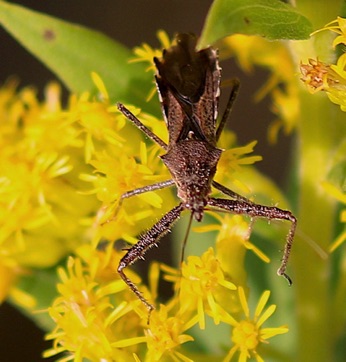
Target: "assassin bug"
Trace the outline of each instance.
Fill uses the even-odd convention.
[[[189,210],[192,218],[200,222],[206,209],[247,215],[253,218],[279,219],[291,221],[291,226],[287,236],[282,261],[277,273],[287,279],[288,283],[292,283],[290,277],[285,273],[294,237],[297,221],[294,215],[289,211],[274,207],[257,204],[225,187],[213,180],[222,151],[216,146],[231,110],[239,88],[239,82],[234,79],[228,104],[220,122],[216,125],[220,87],[221,69],[218,64],[218,52],[211,47],[196,52],[196,38],[190,34],[179,34],[176,38],[176,44],[163,52],[162,59],[153,58],[157,69],[156,83],[169,136],[169,144],[164,142],[144,125],[123,105],[119,103],[117,108],[148,137],[162,147],[167,153],[160,157],[172,175],[172,179],[129,191],[122,195],[120,203],[125,199],[146,192],[173,186],[177,187],[177,194],[181,201],[178,205],[168,212],[146,232],[141,236],[136,244],[129,248],[120,261],[118,268],[118,273],[127,285],[146,306],[150,312],[155,308],[143,296],[137,287],[124,273],[124,269],[144,256],[148,249],[157,245],[160,238],[167,233],[184,210]],[[226,199],[210,197],[212,186],[231,198]]]

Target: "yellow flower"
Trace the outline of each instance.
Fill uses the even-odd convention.
[[[157,37],[160,43],[160,49],[154,49],[146,43],[142,43],[141,47],[135,47],[133,51],[136,57],[130,60],[130,62],[146,62],[151,65],[146,69],[155,71],[155,65],[153,61],[154,57],[161,58],[163,49],[167,49],[172,46],[172,42],[169,38],[166,32],[160,29],[157,33]]]
[[[86,359],[94,361],[127,361],[132,360],[159,361],[169,356],[174,361],[193,362],[179,351],[181,345],[194,339],[183,332],[196,324],[196,318],[185,322],[170,308],[163,305],[151,313],[149,326],[147,322],[147,310],[120,278],[114,278],[114,271],[119,263],[121,255],[109,244],[104,251],[95,250],[89,245],[83,246],[77,250],[78,258],[69,257],[67,269],[59,268],[61,282],[58,286],[59,295],[49,309],[49,314],[56,324],[55,329],[47,335],[47,339],[53,340],[53,347],[45,353],[45,357],[56,355],[64,352],[68,356],[61,361],[75,360],[80,361]],[[150,275],[151,282],[157,286],[158,278],[157,268],[152,268]],[[128,270],[130,277],[143,292],[143,287],[140,283],[138,276]],[[141,348],[142,343],[146,345],[146,349]]]
[[[249,240],[251,233],[252,224],[245,221],[244,217],[237,215],[232,215],[228,214],[221,216],[215,212],[213,215],[220,223],[220,224],[209,225],[209,229],[219,230],[219,234],[217,235],[216,244],[218,258],[224,262],[222,262],[223,268],[241,285],[245,285],[239,280],[245,280],[236,278],[237,272],[235,272],[237,268],[242,265],[240,273],[244,272],[242,261],[246,250],[251,250],[264,262],[269,263],[270,259]]]
[[[107,91],[103,82],[97,74],[92,73],[92,78],[99,92],[98,99],[90,99],[89,93],[85,92],[79,98],[74,95],[71,96],[68,110],[64,112],[66,120],[77,127],[81,140],[82,138],[84,148],[85,162],[89,163],[95,153],[104,150],[108,150],[108,148],[113,146],[121,148],[125,144],[126,140],[122,135],[126,122],[119,112],[114,113],[114,107],[111,107]]]
[[[181,269],[181,275],[175,269],[164,267],[164,271],[169,274],[165,276],[165,279],[175,283],[175,289],[179,291],[179,302],[180,300],[179,312],[183,314],[187,313],[195,315],[198,319],[199,325],[201,329],[205,329],[205,313],[211,316],[216,324],[220,323],[220,310],[222,309],[218,302],[219,296],[224,293],[229,293],[237,288],[225,275],[219,260],[215,257],[213,249],[209,248],[201,257],[193,256],[188,257],[187,262],[183,262]]]
[[[91,199],[76,193],[80,183],[78,176],[81,170],[79,161],[83,148],[78,129],[67,120],[60,104],[60,87],[54,83],[47,86],[44,102],[37,101],[35,89],[27,88],[17,92],[17,81],[9,81],[0,89],[0,113],[1,117],[0,132],[0,155],[1,159],[0,172],[0,221],[1,225],[0,236],[0,253],[5,270],[11,265],[16,276],[22,275],[24,270],[31,267],[40,268],[52,266],[75,247],[82,239],[86,229],[80,222],[96,205]],[[0,294],[5,297],[4,288]],[[13,283],[18,278],[11,278]],[[4,273],[1,277],[7,278]]]
[[[169,178],[168,172],[158,156],[162,151],[156,144],[148,146],[141,140],[141,133],[127,120],[124,129],[124,133],[128,132],[121,144],[109,143],[108,141],[103,149],[93,151],[90,163],[94,168],[94,174],[83,174],[83,180],[90,182],[94,187],[87,193],[95,194],[103,204],[98,215],[98,224],[103,226],[97,230],[96,242],[102,238],[111,239],[123,239],[131,243],[135,242],[134,237],[148,226],[148,221],[162,215],[163,198],[165,201],[165,207],[173,206],[174,200],[172,192],[168,189],[157,192],[148,192],[123,200],[122,205],[119,204],[122,194],[128,191],[165,180]],[[163,122],[156,119],[152,116],[145,114],[144,119],[151,121],[154,128],[158,130],[162,127]],[[137,109],[129,107],[133,113],[142,119],[142,113]]]
[[[93,249],[89,246],[84,246],[80,252],[84,258],[88,257],[88,262],[84,262],[78,257],[68,259],[67,270],[60,267],[58,271],[61,281],[57,288],[60,294],[49,309],[49,314],[56,324],[55,329],[47,335],[47,339],[53,340],[53,347],[44,353],[46,358],[64,352],[68,355],[60,361],[66,361],[70,360],[81,361],[86,358],[93,361],[101,360],[110,361],[130,361],[135,348],[124,349],[117,346],[130,337],[135,341],[132,345],[144,342],[136,336],[141,333],[139,316],[132,311],[139,302],[133,296],[121,279],[112,280],[109,272],[119,262],[119,257],[113,252],[104,254]],[[131,302],[123,301],[130,298],[135,301]],[[124,293],[129,297],[124,297]]]
[[[247,155],[252,153],[257,141],[253,141],[244,146],[234,147],[234,142],[235,142],[233,133],[225,130],[221,136],[220,141],[219,147],[226,149],[222,154],[220,160],[218,164],[217,172],[215,177],[220,183],[224,183],[226,184],[231,183],[235,185],[241,189],[245,192],[248,191],[247,187],[238,180],[234,178],[234,173],[240,170],[243,165],[250,165],[263,159],[262,157],[257,155]]]
[[[322,62],[313,59],[309,59],[309,64],[301,64],[300,68],[302,75],[301,80],[307,85],[312,94],[321,90],[325,90],[329,88],[329,86],[337,83],[335,76],[337,75],[332,72],[330,66]]]
[[[221,264],[222,270],[236,285],[245,287],[247,280],[246,270],[244,266],[246,251],[251,250],[262,260],[267,263],[271,260],[249,240],[251,233],[251,224],[245,221],[245,218],[239,215],[234,215],[226,214],[222,216],[214,211],[210,213],[219,223],[213,223],[203,226],[194,228],[194,231],[203,232],[218,231],[216,238],[216,252],[217,258]],[[239,312],[240,307],[236,293],[220,293],[218,302],[224,309],[233,314]]]
[[[173,41],[170,40],[166,32],[160,29],[157,33],[157,37],[160,43],[160,49],[154,49],[146,43],[142,43],[141,47],[135,47],[133,51],[136,56],[128,61],[131,63],[138,62],[145,62],[149,64],[147,71],[151,71],[155,72],[156,68],[154,62],[154,57],[158,58],[162,58],[162,50],[167,49],[173,45]],[[149,93],[146,100],[147,101],[151,100],[154,95],[156,91],[156,87],[153,87]]]
[[[42,268],[52,266],[87,240],[92,240],[95,247],[101,239],[116,240],[121,238],[131,242],[136,241],[135,236],[146,227],[148,221],[162,214],[161,207],[165,198],[167,208],[174,202],[170,189],[157,193],[146,193],[125,201],[115,221],[113,217],[121,195],[126,191],[166,179],[168,174],[158,156],[160,149],[156,144],[148,146],[142,141],[146,138],[117,110],[110,106],[107,90],[99,76],[92,74],[93,79],[99,90],[98,99],[93,99],[86,93],[79,97],[71,96],[67,110],[62,108],[60,102],[60,87],[54,83],[47,87],[45,101],[38,102],[34,89],[26,88],[17,93],[17,82],[13,79],[0,88],[0,154],[1,158],[0,173],[0,220],[1,224],[0,237],[1,276],[4,282],[0,286],[0,296],[4,300],[9,292],[16,291],[12,286],[31,267]],[[145,113],[145,123],[151,123],[158,132],[163,134],[164,123]],[[86,191],[91,183],[92,190]]]
[[[346,54],[345,54],[339,58],[336,65],[332,65],[326,64],[318,60],[309,59],[309,64],[301,64],[301,70],[302,76],[301,80],[306,84],[311,93],[315,93],[319,91],[326,91],[329,98],[333,103],[340,105],[341,110],[346,111]]]
[[[332,102],[339,105],[342,111],[346,111],[346,54],[342,54],[338,59],[336,64],[327,64],[320,61],[319,60],[309,59],[309,64],[301,64],[302,81],[306,84],[311,93],[315,93],[319,91],[325,91]],[[340,35],[334,39],[332,46],[334,47],[339,44],[346,44],[346,19],[339,17],[337,19],[327,24],[322,28],[311,34],[313,35],[324,30],[330,30]]]
[[[69,113],[70,120],[80,124],[81,134],[85,135],[85,158],[87,163],[93,166],[93,175],[89,172],[81,175],[82,180],[91,183],[93,187],[85,193],[91,195],[95,194],[102,204],[97,214],[93,238],[94,246],[103,238],[110,240],[124,239],[132,244],[136,241],[135,236],[146,227],[148,220],[160,216],[164,197],[168,206],[174,202],[170,190],[164,190],[158,193],[148,192],[126,200],[120,205],[120,198],[125,192],[167,179],[168,172],[158,156],[162,150],[156,143],[148,146],[142,141],[146,137],[114,106],[110,106],[107,91],[102,81],[97,75],[93,73],[93,79],[97,86],[101,95],[101,101],[90,101],[86,94],[74,100]],[[167,132],[163,122],[133,106],[128,106],[131,112],[139,118],[160,137],[167,138]]]
[[[165,305],[160,305],[160,309],[158,311],[154,311],[151,316],[149,328],[145,331],[148,350],[147,349],[145,361],[151,362],[152,361],[160,361],[165,357],[170,356],[175,361],[191,362],[193,361],[179,352],[179,347],[186,342],[193,341],[193,337],[182,333],[188,329],[195,323],[191,319],[187,324],[182,320],[179,315],[169,316],[169,310]]]
[[[271,304],[265,311],[264,309],[270,295],[270,291],[265,291],[262,295],[258,303],[252,318],[251,318],[248,304],[243,287],[238,287],[239,298],[245,317],[244,319],[237,321],[230,316],[225,317],[225,322],[230,324],[233,327],[231,339],[234,345],[230,350],[223,362],[229,362],[238,350],[239,354],[239,358],[238,361],[245,362],[250,358],[254,358],[259,362],[264,362],[263,358],[259,355],[258,350],[260,344],[267,343],[267,340],[277,335],[289,332],[287,326],[282,326],[275,328],[263,328],[262,326],[271,316],[275,312],[276,306]]]
[[[339,44],[346,44],[346,19],[345,19],[341,17],[336,17],[338,18],[334,20],[327,24],[323,27],[322,28],[317,30],[310,35],[314,35],[317,33],[325,30],[329,30],[339,34],[333,41],[333,47],[334,47]]]

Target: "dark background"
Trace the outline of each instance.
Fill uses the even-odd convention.
[[[96,29],[131,48],[145,42],[158,47],[156,35],[157,29],[165,29],[170,36],[177,32],[191,32],[200,34],[207,12],[211,4],[210,0],[150,0],[145,1],[135,0],[100,0],[96,1],[86,0],[35,0],[31,1],[15,1],[19,4],[60,18]],[[236,76],[241,79],[241,91],[232,115],[230,126],[237,134],[240,146],[255,139],[259,141],[254,152],[263,156],[264,160],[257,164],[258,168],[270,175],[280,184],[285,184],[285,167],[288,161],[289,147],[290,140],[280,136],[278,146],[268,146],[267,139],[267,132],[268,126],[274,117],[268,110],[269,100],[266,99],[259,104],[253,103],[253,96],[256,91],[265,80],[267,75],[262,70],[257,70],[250,76],[245,76],[237,67],[233,60],[226,63],[221,63],[224,78],[230,78]],[[41,352],[50,346],[43,342],[43,332],[36,328],[33,323],[23,317],[7,303],[0,307],[0,358],[1,362],[32,361],[41,361]],[[4,82],[11,74],[19,77],[21,81],[21,86],[34,85],[41,91],[46,84],[56,77],[50,71],[17,43],[2,29],[0,29],[0,83]]]

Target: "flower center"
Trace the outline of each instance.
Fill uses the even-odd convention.
[[[232,340],[234,344],[238,345],[241,350],[252,350],[256,348],[259,342],[259,333],[257,328],[255,324],[249,321],[242,321],[232,330]]]

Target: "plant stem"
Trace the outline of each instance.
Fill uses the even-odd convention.
[[[336,219],[336,202],[326,195],[320,183],[326,179],[334,151],[346,133],[345,114],[340,111],[339,107],[331,103],[325,94],[308,94],[304,88],[300,90],[301,111],[298,130],[299,184],[300,183],[298,210],[298,227],[302,235],[306,235],[310,240],[326,251],[333,239]],[[327,253],[324,258],[320,255],[306,242],[306,238],[298,236],[294,248],[293,264],[295,269],[295,284],[298,332],[297,341],[297,354],[294,361],[305,361],[324,362],[333,360],[332,322],[331,311],[330,259]],[[297,66],[301,59],[304,63],[309,58],[317,58],[323,61],[329,62],[336,56],[331,46],[331,32],[323,31],[308,41],[291,43],[292,52],[296,58]],[[325,2],[317,2],[306,0],[301,0],[297,2],[297,9],[311,20],[315,30],[336,18],[341,7],[341,1]]]
[[[336,140],[326,126],[327,122],[334,119],[330,113],[334,107],[327,98],[305,94],[301,96],[302,106],[302,117],[299,130],[300,144],[300,162],[299,177],[301,186],[298,209],[299,230],[325,251],[332,241],[335,218],[335,202],[324,193],[321,186],[321,181],[325,179],[328,171],[329,160],[331,156],[330,151],[333,147],[332,142]],[[296,271],[295,280],[298,326],[299,333],[298,348],[299,361],[331,361],[330,320],[330,258],[321,258],[305,240],[297,238],[294,255],[293,263]]]

